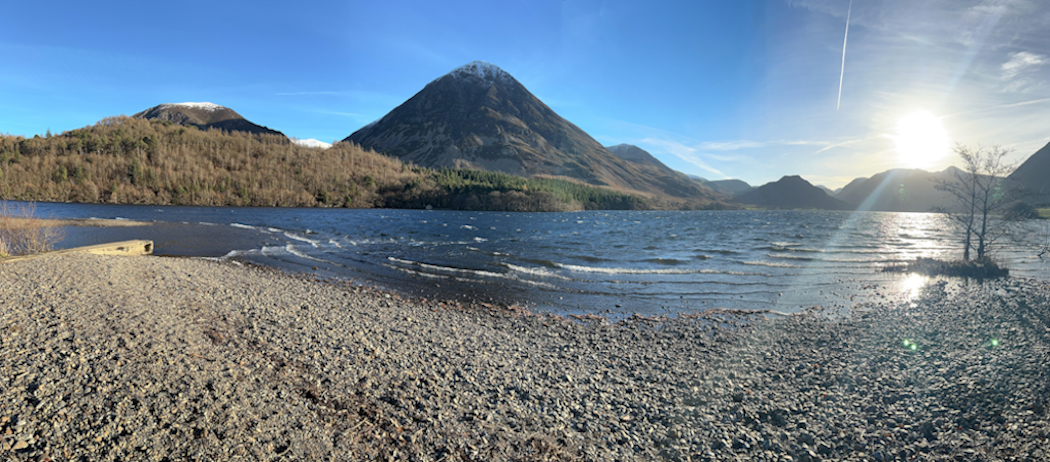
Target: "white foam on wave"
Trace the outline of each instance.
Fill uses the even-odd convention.
[[[287,238],[307,243],[314,247],[318,247],[319,241],[310,239],[300,236],[294,234],[289,232],[284,232],[283,235]]]
[[[448,273],[502,279],[507,279],[526,284],[553,289],[558,288],[552,284],[520,278],[513,274],[471,269],[441,266],[403,259],[390,256],[387,260],[404,265],[413,266],[423,269]],[[407,268],[401,267],[395,267],[403,271],[411,272],[422,275],[431,274],[419,271],[413,271]],[[465,282],[482,282],[474,280],[466,280]]]
[[[548,277],[570,281],[573,279],[557,273],[543,267],[524,267],[505,263],[504,265],[510,270],[526,274],[543,277]]]
[[[320,262],[331,263],[330,261],[314,257],[307,254],[297,249],[291,244],[287,244],[284,248],[287,252],[293,255],[301,258]]]
[[[260,229],[254,226],[238,223],[230,223],[230,226],[236,228],[247,229],[255,230]]]
[[[701,269],[669,268],[652,269],[632,268],[616,268],[594,267],[587,267],[576,265],[559,264],[559,262],[554,262],[556,267],[579,273],[625,274],[733,274],[741,276],[765,276],[765,274],[757,273],[738,273],[730,271],[725,271]]]

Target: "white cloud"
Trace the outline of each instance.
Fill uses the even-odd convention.
[[[757,141],[741,140],[736,141],[714,142],[703,142],[698,145],[698,149],[702,150],[721,151],[730,151],[744,149],[748,149],[763,148],[771,146],[782,145],[794,146],[801,145],[815,145],[824,146],[832,143],[821,141],[793,140]]]
[[[725,178],[729,178],[724,173],[710,166],[703,161],[695,148],[676,142],[668,140],[651,138],[644,138],[640,143],[658,146],[667,152],[692,165]]]
[[[1002,73],[1002,80],[1014,80],[1018,75],[1030,68],[1042,66],[1048,62],[1047,57],[1037,54],[1024,51],[1011,53],[1008,60],[1001,65]]]

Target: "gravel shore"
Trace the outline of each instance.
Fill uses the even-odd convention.
[[[820,310],[774,319],[714,312],[659,322],[637,318],[613,325],[529,314],[507,307],[403,299],[394,294],[225,262],[170,258],[55,255],[0,266],[0,460],[642,460],[1046,460],[1050,455],[1048,433],[1050,290],[1045,282],[1017,280],[965,285],[934,284],[916,300],[865,305],[844,316],[825,316]]]

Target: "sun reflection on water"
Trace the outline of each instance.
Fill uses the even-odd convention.
[[[911,274],[901,282],[900,293],[909,301],[916,299],[920,294],[922,290],[928,283],[930,278],[920,274]]]

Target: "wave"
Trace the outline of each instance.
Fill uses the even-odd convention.
[[[555,272],[543,267],[526,267],[505,263],[504,266],[513,271],[536,276],[560,279],[568,281],[572,281],[573,279]]]
[[[422,268],[438,271],[477,275],[491,277],[501,277],[500,273],[483,270],[443,266],[424,263],[390,256],[387,260],[405,265],[416,266]]]
[[[388,260],[402,265],[406,265],[428,270],[457,274],[462,274],[472,276],[477,276],[500,279],[507,279],[526,284],[553,289],[558,289],[558,287],[552,284],[520,278],[513,274],[474,269],[442,266],[393,257],[387,257]],[[407,268],[394,266],[399,270],[411,272],[425,276],[442,276],[439,274],[429,273],[421,271],[414,271]],[[484,281],[476,280],[468,280],[462,282],[468,282],[481,283]]]
[[[230,223],[230,226],[233,227],[237,228],[254,230],[258,230],[259,228],[254,226],[238,223]]]
[[[327,260],[322,259],[311,256],[297,249],[291,244],[287,244],[284,249],[289,253],[293,255],[301,258],[320,262],[331,263]]]
[[[652,258],[643,260],[644,262],[649,263],[660,265],[664,265],[673,266],[681,265],[689,263],[688,261],[671,258]]]
[[[754,273],[707,269],[677,269],[673,268],[657,269],[624,268],[620,267],[591,267],[558,263],[554,263],[555,267],[564,269],[575,272],[610,274],[719,274],[745,276],[762,276],[771,277],[772,275],[764,273]]]
[[[773,262],[755,261],[744,261],[740,264],[755,266],[761,266],[781,268],[801,268],[801,266],[784,263]]]
[[[318,247],[319,241],[310,239],[304,237],[298,236],[290,232],[284,232],[283,235],[288,238],[291,239],[307,243],[314,247]]]
[[[798,255],[782,254],[777,254],[767,253],[766,256],[772,258],[776,258],[793,260],[804,261],[814,261],[823,260],[818,258],[807,256]]]
[[[723,255],[732,255],[742,253],[736,250],[720,249],[709,249],[703,248],[705,249],[693,249],[697,252],[702,252],[703,254],[710,253],[718,254]]]

